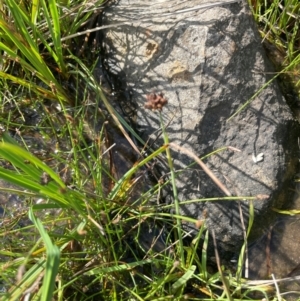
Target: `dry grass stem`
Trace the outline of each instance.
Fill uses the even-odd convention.
[[[249,265],[248,254],[247,237],[247,233],[244,221],[243,214],[240,201],[238,202],[239,208],[240,218],[241,220],[242,228],[244,236],[245,250],[245,264],[244,262],[245,268],[245,278],[249,278]]]
[[[216,261],[218,269],[222,282],[224,286],[224,289],[226,293],[228,300],[232,301],[233,300],[231,296],[229,286],[227,280],[224,275],[222,269],[219,254],[217,248],[215,233],[213,229],[211,235],[212,233],[213,242],[215,253]]]
[[[217,178],[214,174],[206,165],[202,160],[197,157],[194,153],[190,151],[185,148],[181,147],[176,144],[172,143],[169,143],[169,146],[174,149],[178,150],[187,155],[196,161],[200,166],[206,173],[214,182],[227,196],[232,196],[232,195],[222,182]]]

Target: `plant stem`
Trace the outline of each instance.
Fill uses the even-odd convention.
[[[166,152],[168,163],[170,170],[172,186],[174,199],[174,204],[175,212],[176,216],[179,216],[180,214],[179,202],[175,180],[176,178],[173,165],[171,154],[169,146],[169,141],[168,136],[165,130],[165,127],[163,121],[161,112],[159,112],[160,121],[165,145],[168,146],[166,149]],[[177,232],[179,243],[179,247],[180,257],[182,264],[185,264],[182,236],[182,227],[180,218],[176,218]]]

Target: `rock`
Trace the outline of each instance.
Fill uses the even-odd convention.
[[[248,265],[248,275],[246,275],[246,267],[245,270],[245,278],[256,279],[267,279],[271,274],[275,275],[277,279],[288,277],[296,276],[300,275],[299,238],[300,240],[300,221],[298,216],[300,205],[300,197],[299,193],[300,189],[300,183],[297,180],[292,201],[285,209],[285,213],[289,211],[294,212],[293,216],[288,214],[279,214],[274,223],[267,229],[262,237],[249,246],[248,251],[248,256],[249,260]],[[287,290],[285,286],[289,283],[285,283],[284,288],[285,291],[295,291],[296,288]],[[286,300],[295,300],[298,298],[286,298]],[[300,174],[296,174],[295,178],[299,179]],[[298,283],[295,280],[291,282]],[[281,285],[281,291],[283,288],[281,283]]]
[[[167,1],[122,0],[105,11],[104,25],[120,24],[105,30],[105,42],[107,46],[107,64],[112,72],[118,75],[132,91],[132,100],[138,104],[136,123],[145,142],[150,136],[155,142],[156,148],[163,144],[160,128],[159,114],[145,108],[146,96],[153,92],[162,93],[169,103],[162,110],[163,121],[167,128],[169,140],[201,157],[211,154],[203,160],[210,169],[234,196],[246,196],[267,195],[254,201],[256,221],[253,228],[253,237],[259,235],[260,231],[270,220],[270,206],[282,206],[287,189],[282,189],[288,184],[296,166],[294,153],[296,145],[296,129],[291,113],[275,82],[265,85],[274,75],[266,59],[259,34],[246,1],[226,4],[200,10],[200,6],[205,4],[204,0],[178,1]],[[209,229],[215,231],[218,245],[225,250],[235,251],[239,249],[244,238],[239,210],[239,202],[230,200],[210,201],[200,201],[201,198],[216,197],[225,197],[224,193],[197,164],[179,174],[176,181],[180,201],[195,200],[192,204],[181,205],[181,213],[198,220],[206,217]],[[172,151],[176,171],[181,170],[193,163],[193,159],[181,152]],[[248,219],[248,201],[242,201],[241,206],[246,226]],[[161,165],[162,173],[169,173],[168,164]],[[248,100],[249,104],[235,116],[230,119]],[[186,229],[196,229],[195,225],[185,225]],[[241,150],[234,151],[228,146]]]

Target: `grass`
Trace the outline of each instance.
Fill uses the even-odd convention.
[[[165,145],[150,154],[135,161],[125,174],[118,178],[112,162],[105,114],[111,115],[116,131],[124,135],[135,151],[139,152],[128,133],[140,139],[131,127],[113,107],[92,74],[97,63],[92,56],[84,56],[83,38],[66,39],[80,31],[84,31],[98,19],[95,7],[105,4],[98,0],[92,7],[88,2],[76,1],[33,1],[29,4],[22,1],[5,0],[0,3],[0,48],[3,54],[1,64],[1,116],[2,130],[0,148],[0,177],[13,185],[2,187],[2,193],[17,195],[25,205],[20,207],[6,206],[1,223],[0,236],[3,243],[0,249],[0,280],[2,285],[1,300],[200,300],[261,300],[262,296],[268,300],[278,300],[270,283],[252,283],[242,278],[242,272],[248,235],[254,218],[252,202],[249,196],[249,227],[245,231],[245,243],[240,254],[237,271],[233,272],[223,266],[216,252],[217,268],[213,269],[209,264],[207,251],[209,239],[204,220],[199,221],[180,215],[175,182],[177,175],[173,171],[170,147],[176,150],[179,146],[169,143],[167,132],[163,132]],[[296,46],[299,41],[296,13],[297,3],[289,3],[282,9],[256,0],[253,10],[256,19],[262,27],[263,38],[281,39],[275,46],[285,50],[280,72],[287,75],[298,72],[299,50]],[[171,177],[169,181],[173,188],[174,204],[168,205],[153,203],[163,186],[170,183],[158,182],[136,196],[135,190],[146,170],[145,166],[159,155],[166,157],[170,168]],[[200,228],[197,236],[191,241],[187,239],[188,235],[180,225],[185,222],[195,223]],[[155,235],[144,239],[143,235],[148,226],[153,228]],[[214,199],[188,200],[182,203],[210,201]],[[223,197],[224,201],[241,199],[233,197]],[[169,214],[170,205],[175,207],[175,214]],[[282,31],[286,34],[286,41],[282,40]],[[293,81],[297,90],[300,81]],[[198,158],[198,164],[205,164]]]
[[[298,1],[292,0],[278,1],[280,0],[268,1],[257,1],[249,0],[250,6],[252,9],[255,20],[258,24],[261,35],[268,54],[275,66],[279,76],[281,77],[282,88],[286,96],[292,95],[300,96],[300,38],[299,17],[300,5]],[[296,104],[290,100],[291,105]]]

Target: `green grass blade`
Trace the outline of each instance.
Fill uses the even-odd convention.
[[[170,149],[169,146],[169,140],[163,121],[161,112],[159,112],[160,122],[162,128],[162,132],[164,140],[165,145],[168,146],[166,149],[166,154],[170,170],[172,187],[174,200],[174,205],[175,213],[176,215],[180,215],[180,208],[177,190],[176,181],[176,176],[173,165],[173,162]],[[181,219],[177,217],[176,221],[177,227],[177,233],[179,242],[179,246],[178,251],[180,255],[181,263],[185,264],[184,252],[183,249],[182,230]]]
[[[46,99],[58,100],[57,99],[57,97],[53,92],[33,83],[28,81],[23,78],[21,78],[8,74],[4,72],[0,71],[0,78],[1,78],[12,81],[14,83],[22,86],[41,96]],[[37,73],[36,72],[36,76],[42,80],[43,82],[48,83],[48,81],[43,78],[44,77]]]
[[[196,268],[195,264],[194,266],[193,264],[185,273],[182,277],[177,280],[172,286],[172,292],[175,293],[180,288],[186,285],[187,281],[192,278],[195,272]]]
[[[41,289],[41,301],[51,301],[53,297],[54,288],[60,260],[60,252],[57,246],[53,244],[48,234],[45,230],[40,220],[35,217],[31,208],[29,212],[29,217],[36,227],[40,234],[45,244],[46,248],[46,261],[45,272],[43,282]]]
[[[39,8],[39,2],[41,1],[37,0],[32,0],[31,15],[31,22],[34,24],[36,24]]]
[[[26,189],[28,189],[37,193],[41,190],[40,189],[39,184],[38,186],[36,182],[31,181],[22,175],[20,174],[16,174],[16,173],[5,169],[1,167],[0,168],[0,178],[4,179],[4,180],[13,184],[16,185],[20,186]]]
[[[237,282],[239,282],[242,278],[242,273],[245,260],[245,252],[247,252],[247,246],[248,248],[247,240],[246,240],[243,245],[241,249],[238,262],[238,266],[236,274]],[[248,238],[249,235],[254,221],[254,208],[253,203],[250,199],[249,204],[249,217],[247,233],[246,237]]]
[[[36,195],[45,197],[55,201],[62,206],[68,206],[74,208],[77,212],[82,214],[84,213],[83,209],[85,206],[84,202],[85,196],[75,191],[69,190],[57,174],[50,168],[40,160],[18,146],[9,143],[1,142],[0,145],[0,157],[4,158],[22,171],[11,171],[6,169],[0,168],[0,177],[16,185],[32,191],[36,193]],[[41,177],[45,172],[51,181],[44,186],[41,182]]]
[[[0,25],[1,29],[5,32],[7,36],[21,52],[33,65],[36,70],[43,73],[50,80],[56,81],[51,72],[40,55],[36,44],[31,37],[29,32],[25,29],[28,28],[22,18],[24,17],[21,10],[18,5],[16,5],[13,0],[11,9],[15,15],[16,20],[18,20],[19,25],[18,27],[21,31],[22,35],[15,29],[3,19],[0,19]]]
[[[16,286],[12,287],[10,291],[2,297],[1,301],[22,300],[25,294],[26,290],[34,284],[35,282],[40,276],[45,268],[46,263],[45,259],[41,259],[33,265],[23,276],[21,280]]]
[[[54,45],[55,52],[56,53],[52,52],[53,57],[55,60],[60,70],[64,75],[66,71],[62,49],[61,38],[61,33],[59,16],[57,8],[57,5],[55,0],[50,0],[46,2],[45,0],[41,0],[41,4],[43,8],[44,18],[45,16],[46,20],[51,36],[53,45]],[[50,15],[48,11],[48,7],[49,7],[50,13]]]
[[[39,181],[41,176],[41,171],[46,172],[62,189],[66,189],[66,186],[60,178],[54,171],[41,161],[28,152],[24,150],[17,145],[3,142],[0,145],[0,156],[1,156],[10,162],[15,166],[19,168],[24,172],[32,177],[34,180]],[[8,135],[4,133],[3,135]],[[28,164],[28,162],[31,163],[32,164]],[[40,168],[40,172],[38,168]]]
[[[29,69],[30,72],[37,72],[42,80],[57,94],[57,98],[61,99],[64,101],[69,101],[63,89],[58,82],[39,52],[39,43],[31,35],[29,29],[31,28],[35,35],[37,35],[41,41],[42,40],[49,51],[57,63],[59,60],[56,55],[51,49],[37,28],[28,18],[21,8],[13,1],[8,1],[9,7],[12,14],[14,22],[13,25],[10,23],[0,15],[0,32],[5,40],[2,44],[2,49],[4,49],[6,45],[15,45],[12,47],[16,49],[23,55],[23,59],[15,54],[17,53],[12,54],[12,51],[8,50],[8,53],[18,62],[23,66],[25,71],[27,71],[28,63],[22,65],[23,61],[28,61],[31,66]],[[61,54],[62,48],[58,47]],[[62,61],[62,54],[60,59]]]
[[[125,182],[130,180],[133,174],[143,166],[151,160],[157,156],[161,153],[165,151],[166,147],[167,146],[163,146],[159,148],[159,149],[152,153],[147,157],[134,166],[117,182],[108,197],[112,199],[115,198]]]
[[[119,271],[117,272],[119,272],[123,271],[147,264],[152,263],[152,259],[146,259],[139,261],[130,263],[126,263],[114,266],[108,267],[103,267],[95,268],[83,274],[85,275],[89,275],[89,276],[101,274],[111,273]]]
[[[204,240],[202,248],[201,261],[202,269],[201,273],[202,272],[203,279],[206,280],[208,279],[207,266],[207,253],[208,245],[209,235],[209,231],[206,231]]]

